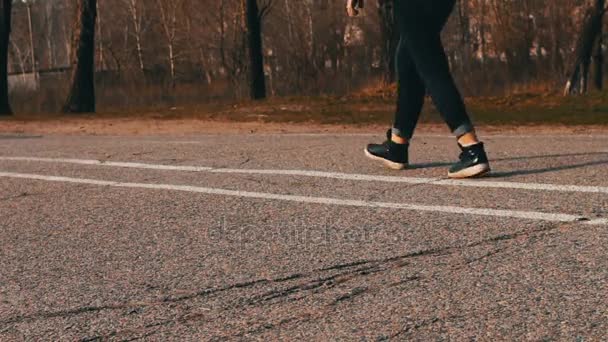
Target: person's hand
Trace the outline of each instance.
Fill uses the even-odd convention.
[[[347,0],[347,12],[349,16],[354,17],[358,16],[360,12],[360,10],[364,8],[364,0]]]

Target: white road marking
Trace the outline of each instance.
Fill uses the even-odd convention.
[[[183,185],[136,183],[55,176],[22,173],[0,172],[0,177],[55,182],[104,186],[119,188],[127,188],[177,191],[246,198],[283,201],[302,203],[356,207],[379,208],[441,213],[523,219],[537,221],[573,223],[582,223],[588,225],[606,225],[608,221],[603,219],[591,220],[586,220],[582,217],[568,214],[556,213],[478,208],[470,208],[451,206],[441,206],[423,205],[408,203],[399,203],[370,201],[291,195],[233,190]]]
[[[539,183],[533,183],[479,180],[457,180],[438,178],[405,177],[343,173],[319,171],[299,170],[251,169],[216,168],[197,166],[181,166],[126,162],[120,162],[78,159],[52,158],[22,157],[0,157],[0,161],[17,161],[62,163],[97,166],[130,168],[158,170],[236,174],[292,176],[323,178],[357,181],[397,183],[424,185],[451,186],[482,188],[491,188],[561,192],[608,194],[608,187],[598,186],[562,185]]]
[[[77,159],[53,158],[43,158],[21,157],[0,157],[0,160],[13,161],[49,162],[50,163],[65,163],[82,165],[101,166],[109,166],[125,168],[150,169],[157,170],[176,171],[199,172],[208,172],[215,169],[209,167],[187,166],[161,165],[127,162],[113,162],[97,160]]]

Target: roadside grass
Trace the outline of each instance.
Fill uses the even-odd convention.
[[[374,93],[363,93],[345,97],[289,97],[273,98],[260,102],[249,101],[234,103],[219,101],[205,104],[170,107],[144,107],[132,109],[108,108],[101,106],[99,114],[76,116],[81,119],[116,118],[169,120],[194,119],[235,122],[336,124],[361,126],[371,124],[388,124],[394,115],[394,91],[381,91]],[[564,97],[558,94],[540,94],[524,93],[501,97],[483,97],[467,98],[466,102],[476,124],[486,125],[608,125],[608,93],[597,92],[584,96]],[[32,121],[42,121],[73,117],[60,114],[18,114],[9,120]],[[427,123],[441,122],[441,118],[428,98],[420,122]]]
[[[470,98],[467,102],[474,118],[481,124],[496,125],[554,124],[563,125],[608,125],[608,93],[593,93],[585,96],[570,96],[566,97],[555,94],[519,94],[505,97],[485,98]]]

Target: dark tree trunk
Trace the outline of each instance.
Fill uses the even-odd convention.
[[[266,92],[264,68],[264,62],[262,41],[261,14],[256,0],[247,0],[246,16],[248,44],[250,64],[249,66],[250,76],[250,95],[253,100],[263,99],[266,98]]]
[[[602,90],[604,81],[603,79],[604,67],[603,44],[604,41],[603,36],[603,16],[601,16],[599,20],[599,28],[598,37],[595,49],[594,60],[594,84],[597,90]],[[605,0],[596,0],[596,8],[604,9],[605,5]]]
[[[72,56],[72,61],[73,65],[71,90],[63,110],[67,113],[88,113],[95,112],[95,97],[94,74],[95,40],[96,6],[96,0],[79,0],[78,7],[74,29],[74,56]]]
[[[465,0],[459,0],[458,3],[458,16],[460,27],[460,43],[461,65],[462,71],[466,73],[470,70],[471,52],[470,54],[471,42],[470,20],[469,13],[469,3]]]
[[[8,94],[8,51],[11,27],[12,0],[0,0],[0,116],[12,114]]]
[[[396,79],[396,74],[395,59],[397,47],[399,39],[399,34],[395,24],[394,0],[378,0],[378,8],[380,20],[382,37],[382,61],[383,81],[386,85],[394,83]]]
[[[588,87],[587,84],[589,76],[590,65],[594,47],[601,31],[602,22],[605,11],[604,7],[598,7],[602,1],[598,0],[593,8],[588,10],[584,20],[582,29],[576,45],[575,56],[575,61],[571,70],[572,70],[564,92],[565,95],[578,93],[582,94],[586,93]]]

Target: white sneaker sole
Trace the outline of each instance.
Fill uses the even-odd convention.
[[[365,154],[369,159],[382,162],[386,167],[395,170],[403,170],[403,169],[407,168],[407,164],[399,163],[390,161],[372,154],[366,149],[364,149]]]
[[[480,176],[487,173],[491,171],[491,169],[488,163],[479,164],[460,171],[455,173],[448,172],[448,177],[454,179],[462,179],[475,177]]]

